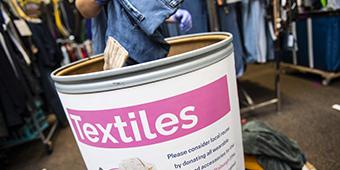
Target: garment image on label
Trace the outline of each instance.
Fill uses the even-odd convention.
[[[109,170],[155,170],[157,169],[153,165],[142,160],[138,158],[131,158],[129,159],[124,160],[119,164],[119,168],[112,168]],[[101,168],[99,168],[99,170],[104,170]]]

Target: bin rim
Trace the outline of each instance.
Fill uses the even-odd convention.
[[[161,73],[157,79],[156,74],[154,74],[152,79],[141,81],[140,77],[135,80],[131,80],[131,76],[139,75],[143,72],[149,72],[153,69],[160,70],[160,68],[183,63],[183,61],[188,60],[194,61],[196,57],[202,55],[210,53],[215,50],[219,51],[222,50],[227,50],[227,54],[232,53],[232,41],[233,37],[232,34],[225,32],[210,32],[208,33],[204,33],[185,35],[168,38],[165,41],[177,43],[188,41],[188,39],[200,39],[204,37],[212,37],[211,39],[219,39],[222,40],[204,47],[176,55],[152,61],[130,66],[109,70],[73,75],[59,75],[59,73],[68,68],[70,68],[81,63],[85,63],[90,60],[100,60],[103,54],[99,54],[94,56],[71,63],[57,69],[51,73],[51,77],[55,82],[56,89],[60,92],[65,93],[85,93],[103,91],[123,88],[154,81],[179,75],[184,73],[178,72],[171,76],[166,76]],[[208,62],[205,64],[198,66],[196,65],[195,70],[205,67],[218,61],[228,56],[229,55],[221,56],[209,59],[214,62]],[[111,87],[104,88],[104,84],[106,84],[105,86],[111,85]],[[190,71],[187,67],[186,73]],[[113,81],[110,82],[106,81],[109,79]],[[223,47],[228,47],[230,48],[223,49]],[[102,84],[104,80],[106,83]],[[116,81],[113,80],[117,77]],[[146,76],[145,78],[151,78]]]

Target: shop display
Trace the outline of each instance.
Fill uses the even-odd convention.
[[[319,13],[320,15],[316,14],[308,17],[301,16],[296,24],[297,30],[297,40],[299,49],[297,53],[297,62],[296,64],[309,67],[331,72],[336,72],[340,71],[340,58],[339,60],[340,52],[340,15],[332,15],[332,13],[326,14]]]
[[[337,163],[326,165],[318,159],[323,155],[337,156],[337,149],[330,148],[338,141],[331,139],[337,137],[336,114],[340,109],[337,99],[337,86],[324,87],[314,82],[312,75],[307,81],[298,80],[304,75],[291,74],[291,70],[321,75],[324,79],[321,84],[329,85],[330,81],[340,77],[340,0],[160,0],[153,3],[137,0],[1,0],[0,5],[0,168],[14,165],[14,169],[24,169],[31,164],[44,160],[31,167],[41,169],[50,169],[52,165],[59,169],[134,170],[169,170],[173,169],[214,170],[317,170],[310,162],[318,166],[339,169]],[[52,138],[56,131],[61,132],[57,137],[58,153],[73,150],[71,156],[56,154],[42,158],[37,150],[42,148],[52,155],[54,142]],[[276,106],[276,116],[262,107]],[[83,8],[81,2],[90,3],[92,8]],[[322,102],[313,102],[310,96],[317,96]],[[320,143],[324,145],[324,150],[313,148]],[[6,158],[18,157],[8,164]],[[281,78],[291,81],[281,84]],[[299,127],[312,128],[296,131]],[[285,134],[273,129],[269,124],[281,131]],[[310,90],[303,93],[299,88]],[[304,136],[313,136],[307,141]],[[272,115],[260,117],[263,113]],[[328,135],[331,140],[325,140]],[[290,110],[286,110],[287,103]],[[21,161],[22,157],[28,161]]]
[[[2,26],[0,29],[1,53],[1,62],[0,89],[1,93],[0,106],[0,110],[2,121],[2,130],[0,146],[3,148],[7,148],[38,139],[45,145],[48,152],[52,152],[52,144],[50,140],[56,128],[57,124],[53,115],[49,113],[52,109],[58,119],[60,124],[66,123],[66,119],[60,103],[58,103],[59,99],[54,88],[50,87],[54,85],[50,80],[48,69],[54,69],[59,66],[58,61],[53,61],[56,59],[55,51],[51,50],[51,57],[39,57],[39,55],[45,52],[49,48],[55,48],[56,42],[52,42],[43,44],[36,42],[37,31],[35,28],[40,29],[42,20],[32,18],[28,16],[21,10],[16,2],[6,3],[2,1],[0,4],[0,22]],[[47,136],[42,133],[50,129]],[[47,39],[50,34],[46,33]],[[29,20],[29,24],[24,21]],[[50,98],[47,102],[46,98]]]
[[[283,65],[286,69],[315,74],[320,76],[324,79],[320,82],[324,85],[328,85],[332,80],[340,77],[340,60],[338,56],[340,55],[339,46],[339,42],[340,33],[339,35],[340,18],[339,11],[305,11],[300,13],[293,28],[295,31],[295,36],[296,46],[293,51],[287,52],[287,50],[283,59],[284,63]]]

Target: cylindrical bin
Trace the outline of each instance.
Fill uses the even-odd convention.
[[[227,169],[242,170],[244,166],[239,107],[236,82],[232,40],[231,33],[206,33],[200,34],[183,36],[167,39],[171,46],[169,57],[159,60],[107,71],[102,71],[103,57],[99,56],[83,60],[61,68],[52,73],[53,78],[73,133],[82,155],[88,169],[95,170],[103,169],[138,170],[203,169],[223,170]]]

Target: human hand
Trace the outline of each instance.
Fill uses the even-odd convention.
[[[181,30],[186,32],[190,30],[192,27],[192,18],[190,13],[186,10],[182,9],[178,9],[174,15],[173,16],[176,21],[180,23],[179,24]]]

